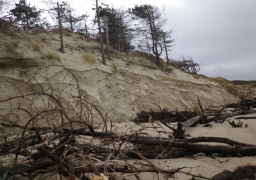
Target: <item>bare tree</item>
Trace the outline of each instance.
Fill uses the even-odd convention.
[[[172,50],[171,48],[175,45],[172,43],[176,40],[174,39],[172,39],[172,31],[173,30],[169,31],[162,32],[162,39],[165,52],[166,56],[167,63],[168,62],[170,62],[168,55],[168,52]]]
[[[109,38],[108,27],[107,18],[108,17],[104,16],[105,26],[106,40],[107,47],[107,51],[108,59],[110,60],[111,59],[110,55],[109,46]]]
[[[98,23],[99,36],[100,40],[101,50],[102,58],[102,62],[105,66],[106,64],[105,56],[104,52],[103,41],[101,29],[100,15],[99,11],[98,0],[96,0],[96,11]]]
[[[59,2],[57,2],[57,6],[58,16],[59,26],[60,38],[61,48],[60,49],[63,54],[64,52],[63,37],[62,29],[62,26],[60,12]]]

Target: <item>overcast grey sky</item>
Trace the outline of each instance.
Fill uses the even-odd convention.
[[[170,57],[174,59],[179,59],[182,55],[187,56],[191,56],[197,62],[202,64],[202,70],[198,73],[213,77],[220,76],[232,80],[236,79],[245,80],[256,80],[256,0],[124,0],[99,0],[99,3],[112,4],[116,7],[132,7],[136,4],[145,4],[145,3],[161,7],[165,4],[165,15],[168,19],[166,26],[166,30],[174,29],[173,38],[177,39],[175,43],[176,45],[170,53]],[[80,12],[86,11],[88,14],[93,15],[91,9],[95,3],[95,0],[65,0],[69,2]],[[38,5],[37,0],[27,0],[29,3]]]

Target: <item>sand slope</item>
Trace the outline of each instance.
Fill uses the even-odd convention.
[[[57,33],[37,30],[32,30],[27,32],[17,31],[12,29],[13,34],[8,34],[0,32],[0,90],[0,100],[15,96],[21,95],[21,93],[30,93],[40,88],[56,87],[57,96],[67,97],[64,101],[66,107],[75,111],[78,109],[74,103],[69,101],[69,95],[76,95],[77,88],[70,86],[77,81],[82,92],[88,95],[88,101],[100,110],[107,119],[108,122],[113,121],[114,123],[113,131],[121,133],[131,133],[143,127],[130,122],[141,110],[159,109],[157,105],[170,110],[192,110],[199,105],[197,103],[197,97],[201,100],[203,107],[216,106],[237,102],[238,98],[226,91],[226,89],[220,85],[204,78],[196,78],[172,66],[172,72],[167,73],[158,69],[154,63],[142,57],[116,52],[112,53],[112,60],[107,60],[107,66],[102,65],[99,50],[99,44],[84,37],[65,31],[64,35],[65,53],[59,53],[59,37]],[[184,172],[190,172],[198,175],[200,174],[207,177],[211,177],[225,169],[231,169],[236,167],[253,161],[255,157],[235,158],[214,158],[198,155],[194,158],[181,158],[168,160],[154,161],[158,166],[168,168],[175,168],[185,166],[190,168],[184,169]],[[256,125],[253,120],[248,120],[248,128],[240,128],[234,129],[226,122],[223,124],[213,124],[213,128],[202,128],[200,125],[196,127],[190,128],[185,132],[192,137],[205,136],[213,136],[226,137],[241,142],[255,144],[256,134],[255,129]],[[5,119],[11,108],[15,109],[16,107],[0,103],[0,116],[1,120]],[[149,123],[141,126],[151,127],[146,133],[156,136],[168,137],[168,134],[158,133],[157,130],[161,127],[152,128],[153,124]],[[24,124],[26,121],[25,115],[17,111],[11,118],[18,123]],[[92,64],[83,59],[84,51],[96,58],[96,62]],[[40,51],[34,51],[31,43],[31,39],[38,40],[40,47]],[[48,53],[55,53],[60,56],[61,61],[47,58]],[[150,176],[145,173],[141,173],[141,179],[158,179],[155,175]],[[1,135],[14,134],[10,131],[0,126]],[[180,173],[174,176],[182,180],[190,177]],[[22,102],[25,107],[27,102],[11,101],[17,106]],[[18,47],[13,47],[11,43],[15,41],[19,41]],[[101,124],[101,120],[95,118],[94,121]],[[44,106],[43,102],[38,102],[38,106]],[[113,62],[117,68],[113,68]],[[167,128],[165,132],[170,132]],[[70,76],[71,72],[74,76]]]
[[[24,71],[33,74],[39,69],[31,65],[27,62],[35,62],[40,67],[52,64],[62,65],[66,69],[59,67],[52,67],[47,69],[47,78],[36,77],[37,81],[42,84],[47,81],[47,83],[56,83],[61,81],[67,73],[67,69],[73,72],[79,82],[80,86],[89,96],[89,101],[99,108],[103,113],[107,115],[109,121],[119,122],[128,121],[134,118],[139,111],[144,110],[157,109],[157,104],[170,110],[193,110],[197,105],[197,99],[199,97],[204,107],[222,105],[238,101],[236,97],[229,93],[220,85],[202,78],[196,79],[192,76],[172,66],[173,71],[169,73],[163,72],[157,68],[156,64],[142,57],[136,57],[123,53],[112,53],[112,60],[107,60],[107,66],[101,65],[101,57],[99,51],[99,44],[89,40],[82,36],[65,31],[64,35],[65,53],[59,53],[59,34],[52,32],[51,33],[38,30],[33,30],[26,32],[17,31],[15,36],[0,33],[1,39],[0,53],[1,61],[10,61],[19,58],[23,58],[23,66],[17,63],[10,67],[2,68],[0,72],[1,81],[7,80],[25,82],[29,80],[23,75]],[[82,56],[85,51],[96,58],[96,62],[92,64],[84,60]],[[49,60],[46,56],[50,53],[54,53],[60,55],[61,61],[53,60]],[[31,39],[38,40],[40,47],[39,52],[33,50],[31,43]],[[18,48],[7,48],[14,41],[20,41]],[[116,71],[112,66],[113,62],[117,66]],[[65,83],[68,83],[66,79]]]

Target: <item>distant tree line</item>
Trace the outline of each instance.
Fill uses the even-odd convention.
[[[147,4],[141,5],[136,5],[132,8],[126,9],[120,9],[104,4],[98,5],[98,0],[96,0],[97,6],[94,7],[95,12],[95,23],[98,22],[98,31],[94,37],[98,40],[102,39],[102,42],[113,48],[123,52],[131,52],[136,48],[146,53],[155,55],[156,62],[160,68],[162,65],[161,57],[165,56],[167,62],[171,61],[168,54],[173,48],[175,40],[172,35],[172,30],[165,31],[164,27],[167,21],[167,19],[163,17],[164,10],[152,5]],[[77,15],[75,10],[68,1],[63,1],[57,5],[57,3],[47,0],[52,5],[47,11],[38,9],[34,6],[32,6],[25,0],[19,0],[6,14],[5,10],[8,2],[4,0],[0,0],[0,20],[4,20],[12,23],[17,27],[24,30],[38,28],[48,30],[58,27],[60,28],[67,28],[76,33],[89,36],[95,32],[95,29],[92,33],[88,28],[88,15],[86,14]],[[191,57],[182,57],[182,59],[174,62],[181,68],[192,73],[197,73],[200,69],[200,64],[194,62]],[[54,20],[50,22],[47,18],[41,16],[43,12]],[[104,56],[104,50],[102,45],[102,53]],[[105,59],[103,59],[103,64],[105,64]]]

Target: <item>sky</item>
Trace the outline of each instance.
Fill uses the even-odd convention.
[[[159,7],[165,7],[165,16],[168,20],[165,26],[165,30],[173,30],[173,36],[176,40],[175,45],[169,55],[173,59],[179,59],[183,56],[191,56],[194,61],[201,64],[201,69],[198,73],[211,77],[223,77],[230,80],[256,80],[256,0],[124,0],[99,0],[99,4],[103,3],[112,5],[117,8],[122,7],[126,8],[141,4],[148,4],[155,5]],[[95,0],[66,0],[79,12],[83,13],[86,12],[93,17],[94,13],[91,9],[95,5]],[[40,5],[40,0],[26,0],[30,3],[39,7]],[[56,0],[51,1],[58,2]]]

